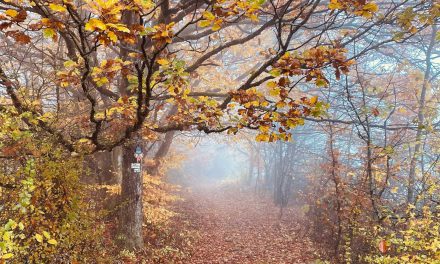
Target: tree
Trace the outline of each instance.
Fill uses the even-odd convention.
[[[129,250],[142,248],[142,176],[129,169],[134,160],[133,152],[137,141],[155,139],[158,133],[171,133],[176,130],[199,130],[207,133],[220,132],[236,133],[241,128],[258,129],[257,141],[291,140],[291,128],[304,124],[304,118],[319,118],[327,106],[317,98],[300,92],[300,86],[329,87],[332,74],[338,80],[347,73],[356,58],[392,40],[391,38],[370,46],[366,40],[392,21],[400,11],[411,3],[407,1],[397,4],[382,5],[381,15],[376,15],[379,6],[372,2],[345,0],[335,0],[325,3],[318,0],[298,1],[291,0],[281,1],[241,0],[221,1],[103,1],[0,1],[0,26],[3,42],[0,72],[0,84],[5,94],[6,103],[1,107],[13,107],[29,131],[44,131],[73,155],[107,151],[121,144],[123,149],[122,191],[123,209],[120,225],[123,232],[124,244]],[[251,55],[253,63],[246,73],[237,68],[228,54],[232,48],[246,45],[258,39],[263,34],[269,37],[265,53]],[[217,68],[228,69],[241,82],[236,86],[214,91],[207,85],[200,85],[198,72],[202,69],[213,71]],[[358,30],[341,36],[340,31],[358,25],[363,25]],[[358,44],[357,40],[363,44],[361,49],[348,50]],[[412,34],[410,30],[402,33],[402,37]],[[48,53],[52,61],[44,60]],[[233,64],[223,63],[231,59]]]

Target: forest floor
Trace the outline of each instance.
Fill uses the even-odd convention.
[[[230,185],[220,185],[207,188],[194,188],[190,191],[183,194],[184,201],[179,207],[183,214],[187,215],[193,228],[197,231],[198,237],[194,243],[191,257],[184,263],[251,263],[255,264],[266,263],[287,263],[291,264],[298,263],[313,263],[314,255],[312,245],[299,224],[300,210],[290,207],[285,210],[281,219],[279,217],[279,209],[273,203],[270,197],[261,197],[251,190],[245,191]]]

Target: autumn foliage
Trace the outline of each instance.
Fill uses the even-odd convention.
[[[236,172],[244,182],[234,182],[234,193],[256,195],[256,203],[273,199],[280,224],[280,230],[265,227],[274,241],[279,231],[283,240],[276,242],[275,251],[288,250],[285,245],[295,246],[292,225],[284,224],[284,218],[299,214],[294,226],[309,228],[302,235],[309,245],[315,243],[313,260],[318,262],[353,263],[437,263],[440,259],[438,200],[438,54],[440,4],[435,1],[421,1],[309,0],[216,0],[212,1],[100,0],[0,0],[0,263],[100,263],[127,262],[175,263],[200,259],[194,251],[197,229],[209,237],[206,226],[213,223],[208,219],[199,226],[192,225],[191,209],[178,196],[186,191],[175,183],[193,184],[171,176],[173,171],[184,176],[184,169],[178,167],[191,155],[177,154],[191,138],[204,134],[224,133],[224,140],[234,137],[234,144],[249,161],[247,172]],[[309,259],[296,251],[284,257],[276,251],[277,260],[291,262],[294,257]],[[230,230],[227,220],[218,232]],[[268,215],[274,208],[268,205],[264,209]],[[257,222],[266,223],[256,212]],[[256,240],[255,229],[249,237]],[[270,254],[261,254],[267,262]],[[201,213],[210,212],[202,206]]]

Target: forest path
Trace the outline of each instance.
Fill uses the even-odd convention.
[[[274,263],[278,264],[285,263],[311,263],[313,259],[313,250],[310,241],[303,236],[298,221],[298,211],[292,208],[285,210],[283,218],[279,220],[279,210],[269,198],[260,197],[251,191],[243,191],[233,186],[221,185],[216,187],[204,188],[195,188],[190,192],[184,194],[184,200],[181,209],[188,215],[193,226],[199,232],[199,237],[195,243],[191,258],[184,263],[251,263],[255,264],[262,263]]]

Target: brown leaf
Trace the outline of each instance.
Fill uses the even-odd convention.
[[[379,111],[375,106],[371,111],[373,115],[377,117],[378,115],[379,117],[380,113]]]
[[[31,39],[28,35],[24,34],[24,33],[17,30],[13,30],[15,31],[9,31],[5,33],[5,35],[10,37],[14,38],[16,42],[22,44],[26,44],[30,43]]]

